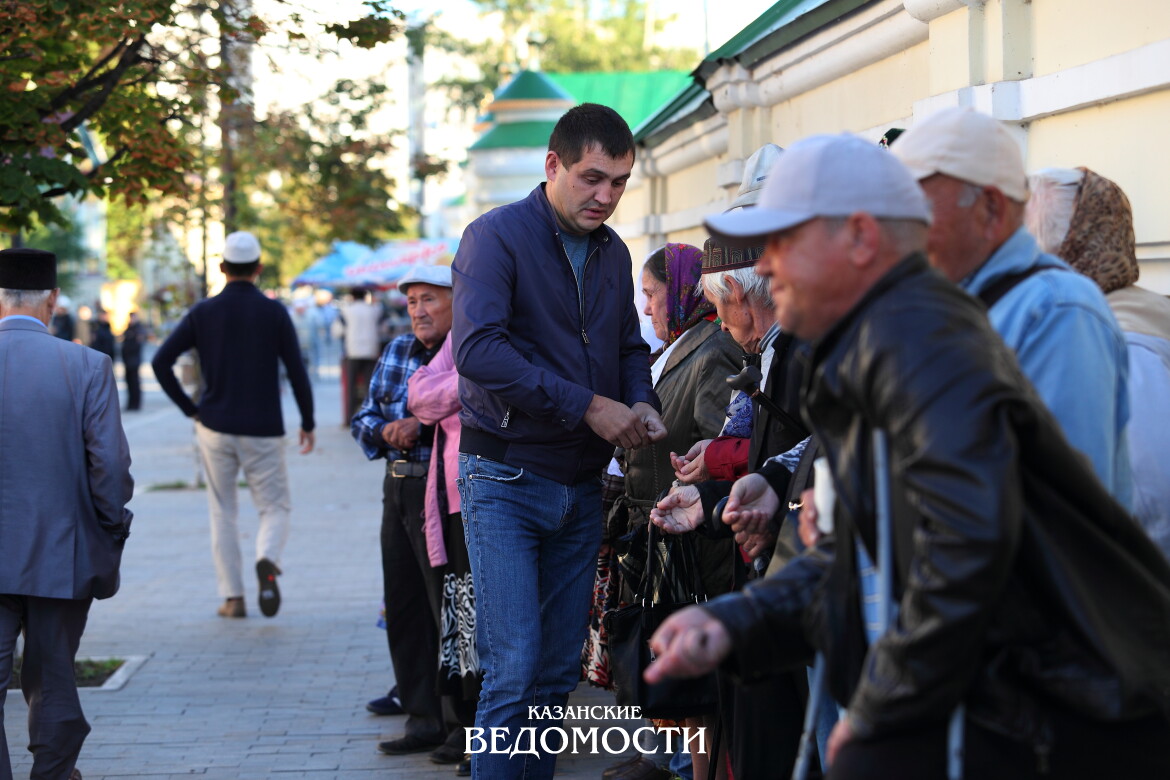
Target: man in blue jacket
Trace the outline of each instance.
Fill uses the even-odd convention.
[[[556,759],[541,747],[541,730],[561,725],[556,714],[576,684],[602,523],[600,475],[615,447],[636,448],[661,440],[666,433],[650,378],[648,347],[640,337],[629,252],[613,230],[605,226],[622,195],[634,162],[634,142],[626,122],[609,107],[586,103],[567,112],[553,129],[546,158],[546,181],[523,200],[488,212],[465,229],[454,263],[453,347],[460,380],[461,414],[460,481],[468,547],[477,593],[477,644],[485,676],[476,720],[482,739],[470,738],[474,777],[552,777]],[[507,733],[506,748],[493,735]]]
[[[1091,279],[1073,271],[1063,260],[1041,251],[1034,237],[1023,227],[1024,205],[1029,195],[1021,149],[1001,122],[969,108],[948,108],[918,122],[891,146],[891,151],[912,171],[931,204],[933,219],[927,243],[928,262],[985,304],[993,327],[1015,353],[1022,369],[1059,423],[1072,445],[1091,460],[1095,471],[1110,493],[1128,508],[1132,497],[1132,480],[1125,432],[1128,419],[1128,355],[1125,341],[1101,291]]]

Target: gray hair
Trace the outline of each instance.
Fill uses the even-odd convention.
[[[19,308],[24,309],[34,309],[45,304],[53,290],[32,290],[0,288],[0,306],[6,310]]]
[[[709,299],[725,302],[731,291],[726,279],[731,278],[741,285],[748,300],[757,306],[773,308],[768,279],[757,274],[753,266],[749,266],[725,271],[719,271],[702,274],[701,281],[703,290]]]
[[[878,222],[898,255],[905,256],[912,253],[925,251],[926,239],[929,228],[924,222],[913,219],[876,218]],[[835,233],[843,228],[848,218],[844,217],[827,217],[823,218],[828,233]],[[975,187],[975,192],[980,191]]]
[[[1037,240],[1042,250],[1054,254],[1059,251],[1067,235],[1075,209],[1077,194],[1085,172],[1075,169],[1049,168],[1038,171],[1028,177],[1031,196],[1025,209],[1025,223],[1028,230]]]

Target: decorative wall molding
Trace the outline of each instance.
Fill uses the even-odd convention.
[[[1008,81],[963,88],[917,101],[914,106],[915,117],[920,118],[950,106],[969,106],[1003,121],[1019,124],[1170,88],[1170,40],[1163,40],[1103,59],[1050,74],[1018,81]]]
[[[942,16],[964,7],[964,2],[960,0],[906,0],[903,4],[909,15],[921,22],[928,23]]]

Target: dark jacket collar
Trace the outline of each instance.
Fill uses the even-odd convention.
[[[919,251],[905,257],[895,265],[871,287],[851,309],[818,340],[812,343],[811,361],[814,366],[820,363],[828,353],[832,351],[843,335],[850,330],[855,322],[872,303],[909,276],[930,271],[925,255]],[[811,380],[811,372],[807,372],[805,380]]]
[[[561,230],[550,202],[547,197],[545,189],[547,182],[541,182],[530,194],[527,199],[527,203],[534,209],[547,224],[550,230],[559,237]],[[610,228],[603,224],[589,234],[590,238],[598,244],[607,244],[610,240]]]

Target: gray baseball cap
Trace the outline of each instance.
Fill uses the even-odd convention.
[[[929,225],[931,218],[928,203],[914,176],[898,159],[877,145],[850,134],[814,136],[797,142],[781,155],[765,180],[759,201],[755,208],[709,216],[705,220],[706,228],[717,238],[741,244],[746,240],[757,241],[768,235],[788,229],[818,217],[846,217],[857,212],[865,212],[877,218],[917,220]]]

